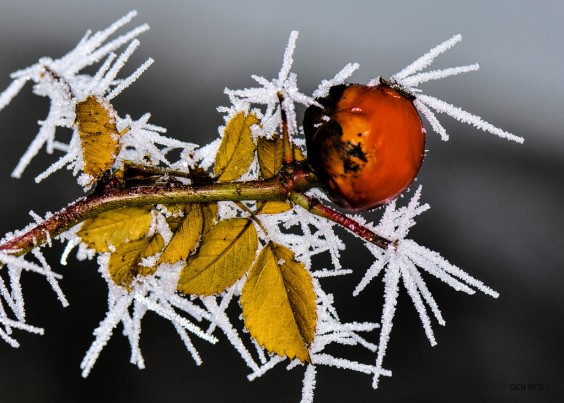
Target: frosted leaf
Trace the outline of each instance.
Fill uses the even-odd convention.
[[[93,35],[89,32],[84,36],[74,49],[59,59],[43,58],[33,65],[12,74],[14,81],[0,96],[0,109],[7,105],[28,80],[35,82],[34,93],[51,99],[48,116],[40,125],[39,131],[12,173],[13,177],[20,177],[25,169],[45,145],[50,154],[56,149],[66,153],[36,178],[37,183],[54,172],[66,166],[77,175],[83,169],[82,150],[78,132],[75,125],[75,107],[76,103],[90,96],[102,97],[107,101],[113,98],[137,79],[152,63],[152,59],[147,60],[133,73],[124,79],[117,79],[117,75],[139,45],[139,41],[134,38],[148,29],[148,25],[144,24],[106,43],[105,42],[113,33],[126,24],[135,16],[137,12],[131,12],[106,29]],[[134,145],[136,161],[142,161],[145,151],[155,162],[171,165],[164,156],[172,148],[193,148],[184,143],[166,138],[158,134],[160,128],[147,125],[148,114],[129,130],[129,146]],[[68,144],[55,139],[59,127],[74,129],[71,140]],[[98,62],[106,58],[96,73],[92,76],[78,73],[84,68]],[[132,122],[130,118],[122,119],[109,107],[110,113],[115,113],[115,124],[124,128],[124,121]],[[81,175],[78,182],[87,188],[93,183],[92,178]],[[118,56],[113,52],[128,43],[127,48]],[[130,152],[132,147],[125,147],[124,152]]]
[[[370,332],[380,327],[378,324],[366,322],[358,323],[345,323],[341,322],[334,306],[334,299],[332,295],[324,292],[318,281],[314,278],[314,284],[317,300],[318,321],[314,340],[310,348],[310,356],[313,365],[306,365],[304,376],[302,394],[302,402],[312,402],[316,381],[317,367],[326,366],[359,372],[370,375],[374,374],[376,370],[375,365],[357,362],[329,354],[325,351],[327,346],[334,344],[340,344],[346,346],[361,346],[372,352],[376,351],[376,345],[368,341],[359,334],[363,332]],[[277,365],[288,360],[278,356],[274,356],[248,375],[249,381],[261,376]],[[288,362],[287,369],[291,370],[300,366],[298,360]],[[392,375],[388,370],[380,370],[386,376]]]

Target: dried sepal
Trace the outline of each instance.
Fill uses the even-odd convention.
[[[296,358],[303,362],[310,361],[308,349],[313,341],[317,322],[316,299],[311,276],[302,263],[295,261],[293,252],[284,246],[271,242],[265,246],[251,269],[242,291],[241,299],[242,311],[246,326],[253,338],[270,352],[292,359]]]
[[[220,293],[240,279],[249,268],[255,258],[258,245],[258,236],[252,220],[244,218],[233,218],[218,222],[209,232],[205,233],[201,241],[201,245],[197,253],[189,258],[186,266],[181,270],[177,289],[184,294],[209,296]]]
[[[214,172],[215,177],[220,181],[231,181],[239,179],[242,175],[246,173],[254,158],[255,146],[252,138],[250,126],[258,124],[256,116],[252,114],[246,114],[240,111],[226,125],[222,140],[215,159]]]
[[[140,239],[144,237],[148,234],[151,224],[152,218],[150,207],[129,207],[108,211],[100,214],[93,218],[85,220],[78,232],[81,241],[86,244],[88,248],[95,250],[97,252],[106,252],[110,251],[110,246],[117,247],[127,241],[132,241]]]

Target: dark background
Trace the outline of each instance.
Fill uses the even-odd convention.
[[[141,36],[142,45],[125,70],[130,71],[151,56],[157,61],[139,81],[115,100],[116,110],[137,117],[150,110],[153,123],[167,127],[171,136],[201,144],[213,139],[222,120],[215,107],[228,104],[222,89],[252,86],[251,74],[275,77],[290,30],[300,30],[294,65],[302,92],[311,93],[322,79],[330,78],[349,61],[362,65],[354,80],[362,83],[377,75],[390,76],[440,42],[460,32],[465,40],[440,58],[433,69],[480,62],[481,71],[423,86],[424,91],[479,115],[498,126],[525,137],[525,145],[510,143],[440,116],[452,139],[445,144],[434,134],[428,134],[428,154],[418,181],[423,185],[423,200],[433,207],[421,217],[411,236],[501,293],[498,301],[481,294],[470,296],[456,292],[433,278],[426,277],[448,324],[444,328],[434,325],[438,346],[431,349],[412,305],[404,292],[400,299],[384,367],[393,370],[393,378],[382,378],[379,390],[372,390],[370,376],[326,367],[319,368],[315,402],[347,401],[549,402],[564,401],[564,305],[562,298],[564,251],[564,214],[560,211],[564,194],[564,97],[564,28],[561,2],[555,1],[397,1],[309,1],[165,2],[59,1],[42,2],[2,0],[0,7],[0,89],[8,85],[10,72],[35,63],[40,56],[59,57],[72,48],[88,28],[99,30],[134,8],[140,11],[135,23],[149,22],[153,30]],[[30,323],[45,328],[46,336],[19,334],[19,350],[0,343],[0,399],[4,402],[66,401],[213,402],[299,402],[303,371],[278,368],[251,383],[246,380],[247,368],[225,339],[216,348],[197,341],[205,364],[196,367],[170,325],[152,314],[145,319],[142,343],[147,369],[140,371],[129,363],[129,346],[118,328],[88,379],[81,379],[79,363],[93,338],[92,332],[106,312],[106,289],[94,262],[80,263],[71,258],[69,267],[59,267],[60,244],[48,256],[56,271],[65,274],[61,283],[72,306],[62,309],[43,277],[25,273],[23,283]],[[9,175],[37,131],[36,121],[47,116],[47,101],[32,97],[29,85],[0,115],[0,187],[0,233],[5,233],[30,223],[29,209],[41,214],[59,209],[82,194],[66,170],[36,185],[32,179],[57,157],[41,154],[18,181]],[[379,320],[383,297],[380,281],[376,281],[355,300],[349,295],[372,260],[357,241],[349,237],[343,264],[355,270],[355,275],[330,285],[345,320]],[[520,385],[540,384],[546,391],[512,390]],[[355,352],[352,358],[369,362],[374,358]]]

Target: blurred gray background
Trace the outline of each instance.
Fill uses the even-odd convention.
[[[421,217],[411,236],[501,293],[498,301],[483,295],[468,296],[455,292],[437,280],[425,277],[443,312],[447,327],[434,326],[438,346],[430,348],[414,309],[406,295],[401,296],[385,363],[395,376],[382,379],[380,389],[372,390],[369,376],[325,367],[319,369],[316,402],[354,401],[419,402],[564,402],[564,304],[562,300],[564,253],[564,161],[564,31],[562,2],[556,1],[293,1],[87,1],[0,1],[0,89],[7,87],[11,72],[36,62],[40,56],[60,57],[74,46],[88,28],[100,30],[133,8],[140,11],[135,23],[149,22],[152,29],[141,36],[142,44],[125,71],[131,71],[150,56],[157,61],[142,78],[115,101],[117,111],[137,117],[149,110],[153,123],[167,127],[171,136],[199,143],[211,141],[223,120],[214,108],[228,103],[222,89],[252,86],[251,74],[275,77],[290,30],[300,30],[294,65],[302,91],[308,94],[348,62],[359,62],[361,67],[352,80],[362,83],[377,75],[389,76],[453,34],[462,33],[464,41],[438,59],[433,69],[479,62],[482,70],[422,86],[426,93],[444,99],[526,139],[524,145],[509,143],[440,115],[452,139],[445,143],[431,132],[428,137],[428,154],[418,180],[423,186],[423,200],[433,207]],[[49,258],[56,270],[64,274],[62,285],[72,305],[63,310],[43,278],[25,274],[24,283],[30,323],[46,328],[45,337],[21,334],[19,350],[0,343],[0,399],[4,402],[66,401],[211,402],[299,402],[302,370],[287,371],[281,367],[251,383],[246,380],[247,369],[225,339],[213,349],[200,342],[204,365],[196,367],[169,324],[149,314],[141,343],[148,368],[140,371],[129,363],[127,340],[117,331],[88,379],[80,378],[79,364],[106,309],[106,291],[95,264],[72,261],[65,269],[56,264],[62,248],[57,244]],[[36,185],[33,180],[57,156],[38,157],[19,181],[9,175],[36,132],[36,122],[47,114],[47,101],[32,96],[29,85],[0,115],[1,156],[0,161],[0,233],[5,233],[30,223],[29,209],[41,214],[59,209],[82,194],[67,171]],[[349,296],[371,259],[356,240],[349,237],[344,261],[356,274],[331,285],[346,320],[379,320],[383,295],[378,280],[356,300]],[[546,391],[514,390],[514,385],[540,384]],[[367,360],[359,351],[352,359]]]

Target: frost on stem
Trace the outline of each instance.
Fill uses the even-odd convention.
[[[13,82],[0,96],[0,109],[4,108],[29,80],[34,82],[34,93],[51,98],[50,112],[12,175],[19,178],[33,157],[45,146],[48,153],[63,152],[60,158],[36,178],[41,180],[64,166],[72,170],[85,189],[100,181],[93,193],[68,207],[75,207],[99,197],[127,197],[148,192],[173,192],[166,198],[160,199],[93,214],[82,225],[77,219],[60,231],[32,237],[31,260],[24,252],[28,249],[8,247],[22,234],[28,234],[49,218],[37,217],[37,223],[0,241],[0,338],[16,348],[18,344],[12,335],[16,329],[42,334],[44,330],[27,324],[20,279],[24,270],[44,275],[64,307],[68,303],[58,284],[60,276],[52,271],[38,248],[52,238],[68,242],[61,261],[64,265],[72,249],[77,246],[77,259],[97,259],[101,276],[108,284],[108,312],[94,332],[94,339],[81,364],[82,375],[87,377],[117,327],[122,326],[131,348],[130,362],[142,369],[145,365],[140,345],[143,318],[149,310],[171,323],[197,366],[204,360],[192,340],[197,337],[214,344],[224,336],[249,368],[248,380],[254,380],[283,362],[288,370],[304,369],[302,403],[311,403],[322,365],[368,374],[377,388],[379,377],[392,375],[382,366],[392,328],[400,288],[405,288],[413,303],[432,346],[436,343],[428,310],[441,326],[446,323],[422,275],[433,275],[455,289],[472,295],[476,289],[496,298],[497,293],[446,260],[407,237],[416,217],[430,207],[419,203],[421,187],[405,207],[398,207],[394,200],[386,206],[378,224],[367,222],[364,217],[341,214],[326,207],[314,209],[309,202],[328,199],[320,189],[295,190],[285,149],[280,146],[281,135],[288,138],[292,147],[292,169],[300,166],[304,151],[295,105],[316,105],[316,98],[326,96],[332,86],[343,84],[359,67],[351,62],[332,78],[323,81],[311,96],[299,92],[296,74],[291,71],[298,32],[291,33],[278,76],[271,80],[252,75],[259,87],[225,91],[231,104],[217,109],[225,115],[226,125],[220,128],[220,137],[202,148],[163,136],[165,129],[149,123],[149,113],[137,119],[116,112],[109,102],[139,77],[153,61],[149,59],[127,78],[118,80],[118,73],[140,44],[136,37],[149,28],[144,24],[112,40],[106,41],[136,15],[132,12],[93,36],[89,31],[74,49],[60,59],[41,58],[37,64],[12,74]],[[338,298],[324,290],[325,278],[350,275],[352,264],[341,255],[346,246],[334,227],[343,226],[362,238],[375,259],[352,294],[357,295],[382,273],[385,291],[380,322],[342,322],[338,310]],[[497,128],[476,116],[430,96],[421,94],[418,84],[478,69],[476,64],[426,72],[422,72],[435,58],[461,40],[456,35],[390,78],[389,83],[415,95],[414,105],[443,139],[448,136],[432,110],[441,112],[504,138],[522,142],[521,138]],[[267,346],[252,327],[242,330],[251,317],[240,300],[261,299],[267,303],[275,297],[287,308],[289,320],[278,333],[295,327],[294,339],[279,350]],[[85,127],[89,125],[103,126],[107,131],[104,141],[114,146],[99,169],[105,173],[93,179],[84,168],[89,164],[85,136],[97,133]],[[273,281],[263,290],[245,286],[250,277],[258,283],[255,266],[261,255]],[[187,200],[179,189],[189,192],[205,184],[226,192],[220,197]],[[331,353],[334,344],[365,349],[367,360],[355,361]],[[56,128],[71,128],[73,133],[69,143],[56,140]],[[94,75],[79,74],[85,67],[102,62]],[[307,349],[304,360],[296,359],[295,345]],[[266,323],[267,331],[277,317],[259,317],[258,323]],[[330,267],[315,267],[319,257],[329,258]],[[242,188],[260,197],[241,200]],[[182,295],[179,291],[197,286],[197,295]],[[180,149],[180,159],[171,161],[170,150]],[[239,315],[232,313],[243,305],[243,324]],[[259,192],[268,183],[269,198]],[[68,219],[63,211],[54,216],[61,220]],[[312,340],[305,340],[306,331],[312,329]],[[281,309],[272,309],[270,314],[278,315]],[[376,78],[370,85],[381,83]]]

